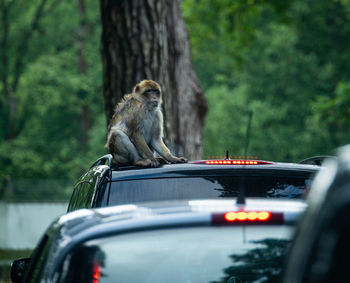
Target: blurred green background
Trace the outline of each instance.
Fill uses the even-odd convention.
[[[334,149],[349,142],[350,94],[350,0],[294,0],[290,1],[236,0],[183,0],[183,13],[190,35],[194,66],[208,101],[209,109],[205,124],[203,157],[223,155],[228,148],[231,156],[257,156],[261,159],[296,162],[313,155],[332,154]],[[0,200],[68,200],[73,186],[79,175],[95,160],[106,152],[104,148],[106,125],[103,103],[102,86],[102,66],[100,56],[100,22],[99,3],[95,0],[86,0],[84,10],[75,1],[61,0],[1,0],[0,47]],[[250,116],[251,124],[249,135],[247,132]],[[249,146],[246,152],[247,136],[249,136]]]

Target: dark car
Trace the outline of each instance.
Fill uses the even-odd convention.
[[[82,208],[88,208],[103,207],[122,204],[162,200],[174,200],[195,198],[199,199],[218,198],[236,198],[243,190],[247,197],[286,198],[303,198],[308,191],[314,174],[318,172],[320,158],[314,158],[298,163],[283,163],[253,160],[234,160],[228,159],[195,161],[184,164],[170,164],[155,168],[122,167],[118,168],[113,167],[112,156],[106,155],[94,163],[88,172],[83,175],[75,187],[68,206],[68,212]]]
[[[299,226],[289,258],[285,276],[284,282],[291,283],[335,282],[339,283],[346,282],[350,282],[350,274],[348,269],[350,261],[350,144],[339,150],[338,158],[326,160],[320,171],[317,175],[313,184],[312,189],[307,201],[309,206]]]
[[[53,223],[46,232],[33,254],[28,267],[23,267],[28,260],[17,260],[12,267],[13,282],[25,282],[78,283],[82,282],[105,283],[117,282],[154,283],[172,282],[176,283],[215,282],[276,282],[281,274],[284,257],[290,244],[296,222],[307,207],[303,200],[246,199],[245,205],[237,204],[233,199],[170,201],[135,205],[125,205],[89,210],[85,209],[66,214]],[[25,275],[21,269],[21,264],[25,271]]]

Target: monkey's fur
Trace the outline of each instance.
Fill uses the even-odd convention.
[[[162,95],[159,84],[151,80],[143,80],[135,86],[132,94],[125,95],[124,99],[117,105],[116,109],[108,128],[108,135],[106,147],[113,156],[114,162],[117,166],[133,165],[145,167],[156,167],[163,163],[169,162],[172,163],[182,163],[187,162],[186,158],[173,156],[170,151],[163,142],[163,115],[161,111]],[[154,158],[154,150],[165,160],[159,158]]]

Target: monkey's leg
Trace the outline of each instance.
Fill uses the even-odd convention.
[[[123,131],[117,130],[111,135],[113,135],[114,153],[114,161],[119,165],[131,165],[141,158],[132,142],[131,142],[129,138]]]
[[[134,133],[132,140],[135,146],[142,157],[143,158],[139,160],[134,164],[136,165],[144,167],[157,167],[161,164],[160,163],[154,156],[153,152],[148,145],[145,140],[143,136],[139,133]]]

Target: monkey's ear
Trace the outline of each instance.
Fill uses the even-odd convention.
[[[134,89],[134,93],[139,92],[140,88],[139,84],[137,84]]]

